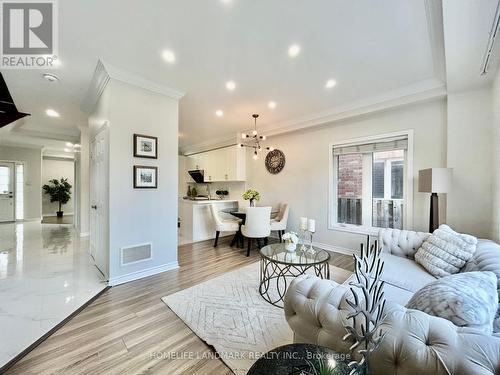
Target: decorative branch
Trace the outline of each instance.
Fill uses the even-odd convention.
[[[354,255],[355,271],[356,280],[349,283],[351,292],[353,297],[353,301],[347,299],[346,302],[352,310],[347,316],[347,320],[352,320],[351,325],[347,324],[345,326],[347,333],[342,340],[353,340],[354,342],[349,349],[352,351],[356,350],[362,357],[359,362],[354,361],[348,364],[351,369],[350,375],[366,373],[368,366],[370,356],[380,343],[384,337],[384,333],[378,328],[384,317],[385,305],[385,301],[383,289],[385,283],[380,280],[384,267],[384,263],[380,258],[380,251],[377,240],[370,246],[368,237],[365,250],[364,244],[360,244],[361,252],[361,256]]]

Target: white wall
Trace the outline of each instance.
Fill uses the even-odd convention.
[[[42,214],[41,167],[42,161],[41,150],[37,149],[6,146],[0,146],[0,160],[7,161],[20,161],[25,163],[24,209],[24,219],[27,220],[41,219]]]
[[[448,126],[447,133],[448,141],[447,158],[448,166],[453,168],[453,182],[452,189],[448,195],[448,223],[457,230],[486,238],[492,238],[492,220],[493,216],[492,201],[492,188],[494,172],[493,165],[492,113],[491,90],[488,88],[484,89],[448,94]]]
[[[493,154],[492,152],[493,160],[493,171],[494,171],[492,184],[493,188],[493,209],[492,232],[492,237],[495,241],[500,242],[500,69],[498,69],[492,89],[493,126]]]
[[[317,232],[314,239],[316,242],[347,249],[359,249],[359,243],[365,240],[364,236],[328,229],[329,144],[354,138],[387,133],[401,130],[414,129],[414,209],[413,213],[414,229],[427,231],[429,214],[429,194],[418,193],[418,170],[431,167],[442,167],[446,165],[446,100],[415,105],[323,126],[304,131],[286,134],[269,138],[268,143],[283,151],[286,157],[286,165],[283,171],[276,175],[269,174],[265,168],[263,156],[257,162],[252,159],[251,155],[247,155],[247,186],[255,188],[261,192],[263,200],[258,205],[275,205],[282,201],[290,204],[289,229],[297,229],[299,216],[305,216],[317,219]],[[444,220],[444,204],[441,204],[441,219]]]
[[[109,121],[109,248],[109,277],[112,284],[120,282],[141,272],[156,272],[171,268],[177,264],[178,154],[178,101],[116,80],[110,80],[100,99],[94,112],[89,119],[89,124],[92,134],[102,125],[103,121]],[[154,259],[127,266],[120,266],[120,248],[152,242]],[[134,133],[149,135],[158,137],[158,159],[133,158],[133,137]],[[133,189],[133,165],[149,165],[158,167],[158,189]]]
[[[73,204],[75,197],[74,160],[70,159],[66,160],[59,158],[43,157],[42,164],[42,185],[47,184],[49,180],[55,179],[59,180],[62,178],[68,178],[68,183],[72,185],[71,194],[71,198],[68,203],[61,207],[65,214],[74,214]],[[42,216],[54,216],[60,207],[57,202],[51,203],[48,195],[44,193],[42,196]]]

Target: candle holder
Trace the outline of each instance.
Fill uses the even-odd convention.
[[[313,236],[315,232],[313,231],[309,231],[310,237],[310,242],[309,247],[307,251],[312,254],[315,254],[316,252],[314,248],[313,247]]]
[[[299,229],[300,236],[299,239],[299,243],[301,243],[300,250],[300,251],[305,252],[306,252],[308,248],[307,249],[306,243],[307,239],[307,235],[308,231],[304,229]]]

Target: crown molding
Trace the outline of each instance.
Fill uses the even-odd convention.
[[[195,153],[203,152],[215,148],[228,146],[236,144],[238,141],[238,135],[233,133],[232,135],[228,135],[217,138],[213,138],[196,144],[183,146],[180,147],[179,152],[182,155],[189,155]]]
[[[143,78],[137,75],[100,60],[99,60],[93,75],[93,77],[81,106],[82,112],[91,113],[99,99],[102,93],[111,79],[129,84],[149,91],[169,97],[176,100],[179,100],[186,94],[182,92],[169,87]]]
[[[346,105],[315,113],[282,122],[263,125],[259,125],[259,131],[267,136],[272,136],[305,129],[332,123],[370,114],[428,101],[439,100],[447,96],[446,84],[442,81],[437,79],[429,79],[369,98]],[[212,148],[230,145],[239,139],[235,134],[205,141],[201,143],[181,147],[181,153],[186,154],[203,151]],[[244,132],[252,131],[248,129]]]

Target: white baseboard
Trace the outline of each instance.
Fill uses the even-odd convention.
[[[20,221],[21,222],[34,222],[39,221],[41,222],[43,218],[44,217],[37,217],[35,218],[27,218]]]
[[[43,214],[43,217],[56,217],[57,215],[58,214],[51,213],[49,214]],[[64,215],[69,216],[67,215],[71,216],[74,216],[74,213],[72,212],[64,212]]]
[[[179,268],[178,262],[174,261],[163,265],[152,267],[147,269],[134,272],[116,277],[110,278],[108,282],[109,286],[114,286],[129,282],[140,279],[146,277],[154,275],[171,270]]]
[[[346,255],[354,255],[352,254],[360,255],[360,251],[358,250],[350,249],[333,245],[316,242],[313,241],[313,246],[332,252],[334,252]]]

